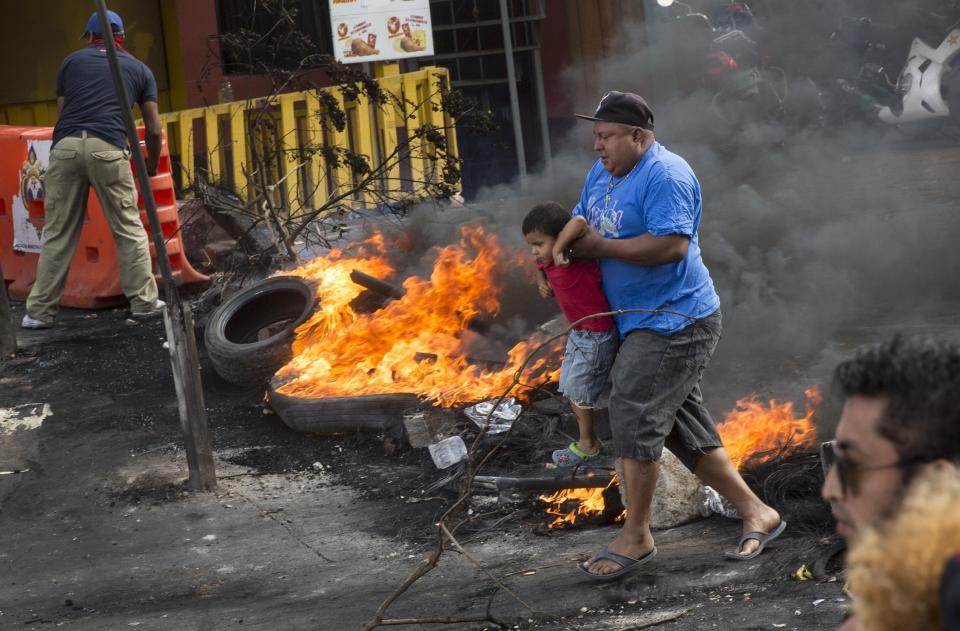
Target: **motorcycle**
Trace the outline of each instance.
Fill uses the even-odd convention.
[[[749,5],[741,0],[728,0],[708,15],[694,10],[685,3],[672,0],[657,0],[660,6],[671,9],[666,21],[683,31],[675,34],[671,41],[678,42],[673,58],[688,84],[680,91],[688,93],[704,89],[711,97],[711,108],[718,119],[728,127],[741,128],[748,123],[788,123],[793,126],[804,126],[819,115],[822,109],[817,88],[808,78],[792,78],[781,68],[764,63],[764,56],[752,34],[758,29]]]
[[[833,36],[834,40],[844,42],[845,49],[855,51],[859,66],[853,71],[835,80],[843,112],[856,112],[870,120],[895,125],[949,117],[960,123],[960,29],[953,29],[936,49],[919,37],[913,38],[904,64],[894,82],[886,71],[902,53],[895,55],[898,49],[902,51],[906,42],[899,46],[888,46],[887,42],[903,31],[896,26],[876,23],[868,18],[844,18]],[[920,29],[928,33],[930,28]]]
[[[960,123],[960,29],[953,29],[937,48],[933,48],[919,38],[915,38],[912,42],[906,63],[900,73],[896,85],[896,96],[892,103],[881,108],[878,113],[880,120],[889,124],[907,123],[950,116],[954,122]]]

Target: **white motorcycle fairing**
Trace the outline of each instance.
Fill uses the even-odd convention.
[[[913,40],[906,63],[899,77],[898,86],[908,85],[906,91],[902,96],[902,107],[898,113],[888,106],[881,109],[877,115],[884,122],[892,124],[911,122],[950,115],[949,108],[943,97],[942,90],[943,76],[951,61],[960,51],[960,28],[951,32],[937,49],[933,49],[917,37]]]

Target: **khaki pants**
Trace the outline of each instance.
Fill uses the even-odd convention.
[[[81,137],[62,138],[51,150],[50,164],[45,176],[45,223],[42,233],[42,244],[36,279],[27,301],[27,313],[35,319],[51,323],[57,314],[59,301],[64,289],[69,267],[78,243],[84,220],[89,187],[93,186],[113,236],[117,251],[121,286],[133,312],[148,311],[154,307],[158,297],[157,286],[152,271],[148,240],[136,204],[137,195],[129,163],[129,152],[84,132]]]

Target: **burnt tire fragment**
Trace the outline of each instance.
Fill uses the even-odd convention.
[[[288,362],[293,354],[291,348],[295,329],[312,315],[317,305],[314,288],[304,280],[296,277],[282,276],[268,279],[234,294],[212,314],[206,327],[204,338],[207,353],[217,373],[226,381],[241,385],[264,385],[278,369]]]
[[[270,406],[287,426],[297,431],[312,433],[329,434],[388,431],[399,426],[404,412],[417,407],[420,399],[415,395],[403,393],[310,398],[285,395],[271,389],[269,396]]]

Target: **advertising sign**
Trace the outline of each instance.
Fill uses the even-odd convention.
[[[391,60],[434,55],[431,25],[429,0],[329,0],[335,58],[342,63],[354,63]]]

